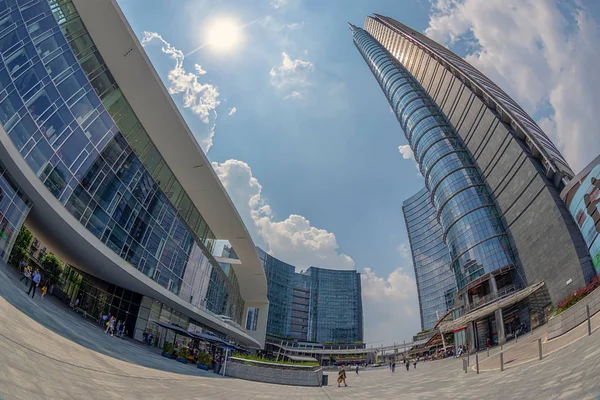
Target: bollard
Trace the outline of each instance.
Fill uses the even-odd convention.
[[[501,352],[500,355],[500,361],[501,367],[501,371],[504,371],[504,361],[503,352]]]
[[[479,366],[478,353],[476,353],[476,371],[478,375],[479,373]]]
[[[471,366],[470,365],[470,349],[467,353],[467,367]]]
[[[463,362],[463,369],[466,374],[467,372],[467,370],[466,359],[463,358],[462,360]]]
[[[591,336],[592,331],[591,329],[591,325],[590,312],[589,305],[586,305],[587,322],[588,332],[588,336]]]
[[[488,346],[487,348],[487,357],[489,357],[489,352],[490,348]]]
[[[501,352],[503,349],[503,343],[501,343]]]
[[[539,356],[539,360],[542,360],[542,339],[540,338],[539,337],[538,342]]]

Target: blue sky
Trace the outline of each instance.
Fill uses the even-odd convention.
[[[599,102],[595,97],[600,84],[592,82],[593,65],[598,65],[598,7],[594,4],[505,0],[400,0],[327,0],[177,0],[119,0],[119,4],[186,119],[217,171],[257,244],[278,258],[304,269],[311,265],[340,269],[355,268],[363,273],[366,341],[375,344],[407,340],[420,329],[414,279],[401,207],[403,201],[424,185],[413,160],[399,152],[399,147],[407,143],[375,80],[353,44],[346,22],[362,26],[366,16],[375,12],[391,16],[449,46],[495,80],[541,123],[577,171],[600,152],[600,139],[589,107]],[[214,22],[228,19],[236,21],[242,41],[228,51],[219,51],[207,42]],[[507,30],[506,20],[515,22]]]

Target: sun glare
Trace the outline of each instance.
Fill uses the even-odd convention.
[[[208,46],[220,51],[226,51],[235,47],[241,40],[241,29],[233,20],[227,19],[218,19],[207,26]]]

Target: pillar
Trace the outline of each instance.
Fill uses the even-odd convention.
[[[498,344],[502,344],[505,343],[505,337],[504,324],[502,310],[498,308],[495,312],[495,316],[496,324],[498,339]]]
[[[498,291],[495,277],[494,275],[490,275],[489,282],[490,288],[490,292],[496,297]]]

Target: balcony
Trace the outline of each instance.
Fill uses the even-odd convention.
[[[496,300],[506,296],[517,291],[519,286],[515,284],[510,284],[498,289],[497,293],[491,293],[482,297],[475,298],[469,301],[469,305],[465,307],[465,314],[473,310],[483,306]]]

